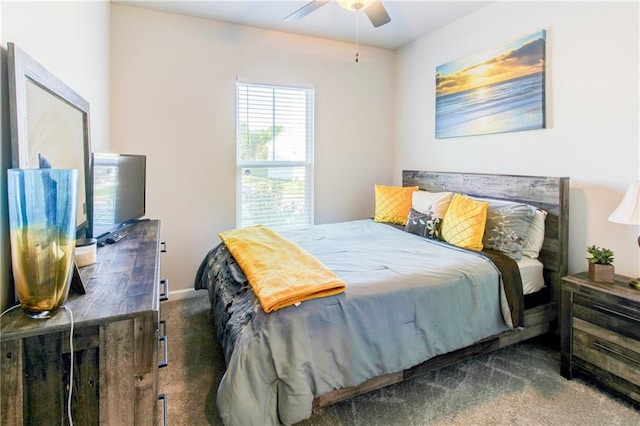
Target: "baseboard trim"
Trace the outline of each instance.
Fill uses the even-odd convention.
[[[200,291],[193,289],[181,289],[179,290],[169,291],[169,301],[174,300],[180,300],[190,298],[198,297],[207,295],[207,291],[201,290]]]

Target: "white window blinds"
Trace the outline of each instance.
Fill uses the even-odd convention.
[[[237,124],[236,135],[237,157],[237,226],[241,227],[259,224],[267,225],[274,228],[287,228],[305,226],[313,223],[312,193],[313,113],[313,89],[237,83]]]

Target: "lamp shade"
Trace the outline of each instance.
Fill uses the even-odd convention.
[[[609,217],[608,220],[616,223],[636,225],[640,225],[640,181],[636,181],[631,183],[626,192],[624,197],[618,206]]]

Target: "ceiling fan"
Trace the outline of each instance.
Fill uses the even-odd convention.
[[[386,24],[391,21],[391,19],[380,0],[336,0],[343,8],[357,12],[363,10],[373,25],[376,28]],[[294,22],[299,20],[324,5],[330,2],[332,0],[313,0],[285,18],[285,21],[290,22]]]

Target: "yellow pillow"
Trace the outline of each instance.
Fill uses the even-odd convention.
[[[402,225],[406,225],[407,220],[412,203],[412,194],[420,188],[418,186],[410,187],[400,187],[379,185],[375,185],[375,214],[374,221],[390,223]]]
[[[460,247],[476,250],[482,250],[483,247],[482,242],[485,228],[487,212],[489,203],[474,200],[459,194],[454,195],[442,221],[441,234],[445,241]]]

